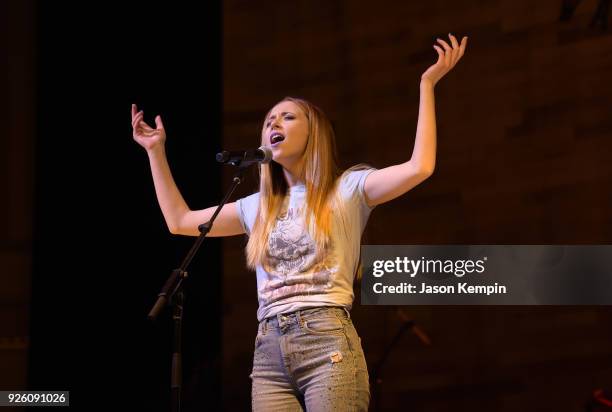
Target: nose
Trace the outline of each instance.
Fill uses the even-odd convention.
[[[270,128],[273,129],[274,129],[276,125],[277,126],[280,119],[279,118],[275,118],[271,120],[270,124]]]

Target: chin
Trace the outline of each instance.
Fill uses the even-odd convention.
[[[289,157],[282,153],[276,152],[274,152],[272,158],[272,160],[284,166],[291,162],[290,157]]]
[[[274,160],[287,157],[286,151],[282,149],[284,148],[278,147],[271,147],[272,152]]]

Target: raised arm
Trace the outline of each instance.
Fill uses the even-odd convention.
[[[369,174],[365,182],[364,188],[368,205],[373,206],[386,202],[396,198],[407,192],[429,177],[434,172],[436,156],[436,127],[434,89],[438,81],[455,66],[464,53],[467,42],[467,37],[463,38],[460,46],[454,36],[449,34],[452,46],[443,40],[437,39],[444,48],[444,51],[437,45],[433,46],[438,53],[438,61],[426,70],[421,77],[419,111],[415,142],[411,158],[406,162],[377,170]]]
[[[165,151],[165,143],[166,135],[160,115],[156,117],[156,129],[152,128],[143,121],[143,111],[138,112],[136,106],[132,104],[132,115],[133,137],[136,142],[146,149],[148,156],[157,198],[169,231],[174,234],[196,236],[200,234],[197,226],[208,221],[214,212],[215,206],[200,210],[190,210],[175,183],[168,163]],[[225,205],[217,217],[213,226],[208,236],[230,236],[244,233],[237,214],[235,203],[230,203]]]

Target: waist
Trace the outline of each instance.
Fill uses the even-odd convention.
[[[280,313],[263,319],[259,322],[260,328],[275,328],[286,327],[290,325],[295,325],[299,326],[303,325],[304,321],[313,316],[318,316],[328,314],[333,316],[335,315],[345,319],[350,319],[350,313],[346,307],[342,306],[320,306],[316,307],[297,310],[290,312]]]

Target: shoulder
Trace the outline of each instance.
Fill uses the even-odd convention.
[[[356,194],[363,195],[365,182],[368,175],[377,169],[369,165],[363,163],[351,167],[343,172],[339,179],[338,185],[339,189],[344,196],[350,196]]]
[[[252,212],[256,211],[259,205],[259,191],[252,194],[241,198],[236,201],[237,207],[240,213],[247,214],[248,212]]]
[[[240,222],[245,232],[249,235],[254,224],[258,210],[259,206],[259,192],[257,192],[252,194],[236,200],[236,208]]]

